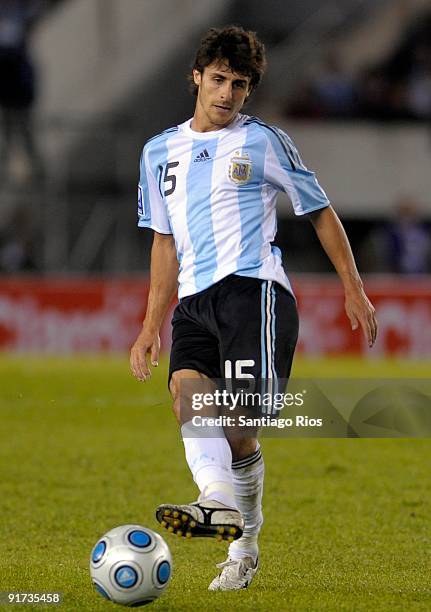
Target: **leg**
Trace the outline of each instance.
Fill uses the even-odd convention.
[[[221,427],[198,428],[201,435],[197,435],[197,428],[192,426],[191,419],[193,415],[191,394],[196,391],[210,393],[214,390],[214,385],[209,378],[199,372],[189,369],[182,369],[173,372],[170,382],[170,388],[173,399],[173,410],[180,425],[187,461],[200,492],[198,501],[192,504],[179,505],[173,504],[163,504],[156,510],[156,516],[160,523],[170,531],[189,538],[193,536],[210,537],[231,542],[242,535],[243,519],[236,506],[231,467],[232,459],[231,450]],[[216,416],[210,406],[204,416]]]
[[[229,557],[235,559],[251,557],[256,566],[258,555],[258,538],[263,522],[262,503],[264,476],[264,463],[259,444],[256,438],[241,438],[234,441],[230,440],[233,455],[232,470],[232,477],[235,493],[236,503],[244,519],[244,529],[242,537],[229,546]]]
[[[214,499],[232,508],[236,508],[234,489],[231,470],[232,456],[231,449],[227,441],[222,427],[196,428],[191,421],[193,413],[191,409],[193,393],[212,393],[216,387],[209,378],[199,372],[187,369],[183,369],[173,373],[170,383],[170,389],[173,399],[173,409],[181,430],[187,461],[196,483],[200,491],[200,499]],[[204,411],[200,411],[198,416],[218,416],[211,406]]]
[[[258,569],[258,537],[263,522],[262,501],[264,474],[264,463],[260,450],[260,446],[256,438],[246,438],[240,439],[236,437],[231,441],[233,456],[237,459],[232,462],[232,476],[235,492],[236,503],[242,514],[244,521],[243,535],[229,545],[228,560],[218,565],[222,572],[209,584],[209,590],[237,590],[248,587]]]
[[[17,117],[18,120],[17,125],[17,131],[20,131],[24,150],[28,160],[31,165],[33,174],[40,178],[43,176],[44,171],[42,159],[34,134],[33,117],[31,109],[26,108],[21,110]]]
[[[296,342],[298,327],[297,313],[294,299],[277,285],[267,281],[261,284],[253,279],[240,279],[238,297],[229,299],[230,308],[225,309],[222,315],[222,323],[227,331],[224,336],[223,356],[230,363],[230,371],[234,370],[234,363],[254,363],[246,372],[253,375],[254,380],[274,378],[288,378]],[[232,469],[236,503],[244,518],[244,535],[229,546],[229,556],[226,562],[220,565],[223,569],[220,575],[215,578],[210,585],[209,590],[236,590],[248,586],[257,570],[258,562],[258,537],[263,522],[262,505],[264,474],[264,464],[259,445],[253,431],[248,436],[240,437],[233,435],[226,434],[232,449],[233,458]],[[235,312],[247,312],[249,317],[248,326],[229,327],[229,322],[235,319]]]
[[[1,111],[0,123],[1,129],[0,154],[0,170],[2,173],[6,171],[6,165],[8,164],[10,157],[12,142],[13,122],[11,110],[7,108],[2,108]]]

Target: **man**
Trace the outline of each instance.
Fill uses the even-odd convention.
[[[36,76],[28,47],[28,34],[33,24],[44,10],[46,3],[42,0],[2,0],[0,7],[0,127],[3,132],[0,147],[0,176],[5,171],[10,158],[14,141],[22,141],[34,178],[43,178],[43,162],[34,138],[32,122],[32,109],[34,105],[36,90]]]
[[[237,436],[219,426],[197,432],[191,425],[190,401],[182,393],[180,409],[181,382],[212,387],[209,380],[245,376],[272,381],[289,376],[298,330],[295,299],[281,263],[280,251],[271,245],[276,232],[275,203],[278,190],[287,191],[297,215],[309,214],[318,236],[344,284],[346,311],[355,330],[360,324],[371,347],[377,334],[374,310],[364,293],[345,232],[313,174],[305,168],[291,140],[280,130],[239,112],[259,82],[266,66],[263,46],[252,32],[231,26],[209,31],[200,43],[192,73],[197,105],[192,119],[147,141],[141,159],[138,212],[140,226],[155,230],[151,258],[151,284],[144,325],[131,351],[131,369],[137,380],[146,381],[151,375],[145,356],[149,353],[152,365],[157,365],[160,345],[159,328],[179,284],[179,303],[173,317],[173,340],[170,359],[169,387],[174,400],[174,411],[181,427],[187,461],[200,492],[198,501],[191,504],[162,504],[155,513],[162,526],[185,537],[210,536],[230,541],[228,560],[219,565],[222,571],[210,584],[210,590],[234,590],[248,587],[258,567],[258,536],[263,519],[261,507],[264,467],[257,438],[249,435]]]

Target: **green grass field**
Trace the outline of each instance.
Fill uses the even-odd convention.
[[[166,364],[160,366],[149,384],[138,384],[129,374],[127,358],[0,357],[0,414],[1,418],[0,473],[0,591],[63,592],[62,611],[92,611],[120,609],[96,594],[89,579],[88,564],[90,550],[100,535],[116,525],[137,522],[157,530],[154,507],[162,501],[191,501],[197,494],[184,459],[183,448],[171,410],[166,385]],[[206,587],[216,573],[215,563],[225,559],[226,545],[214,541],[180,540],[163,532],[174,556],[174,575],[169,589],[147,609],[174,611],[327,611],[431,610],[430,545],[431,530],[430,441],[415,439],[262,439],[266,468],[264,507],[266,519],[261,538],[261,569],[249,590],[233,593],[209,593]],[[430,364],[406,364],[379,362],[365,366],[354,360],[296,362],[296,376],[429,376]]]

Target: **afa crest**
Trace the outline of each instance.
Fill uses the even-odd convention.
[[[247,152],[243,151],[235,151],[234,156],[230,159],[229,170],[229,177],[234,183],[239,185],[247,183],[251,179],[252,173],[252,162]]]

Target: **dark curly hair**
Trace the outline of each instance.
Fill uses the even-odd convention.
[[[255,90],[261,79],[266,67],[265,49],[263,44],[258,39],[255,32],[245,30],[239,26],[230,25],[221,29],[217,28],[211,28],[202,39],[192,67],[202,73],[205,67],[217,60],[223,60],[227,61],[231,70],[240,74],[250,77],[250,85],[251,91]],[[188,79],[192,93],[197,96],[198,88],[193,80],[193,76],[189,75]]]

